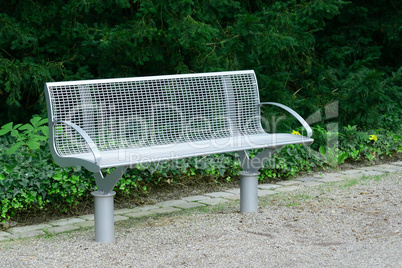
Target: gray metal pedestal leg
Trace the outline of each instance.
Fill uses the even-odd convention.
[[[254,173],[250,173],[242,171],[243,172],[239,172],[240,176],[240,211],[241,213],[248,212],[257,212],[258,210],[258,178],[259,172]]]
[[[113,190],[107,194],[97,191],[91,193],[95,199],[94,205],[95,205],[94,213],[95,217],[95,240],[99,242],[110,243],[114,243],[114,195],[116,194]]]

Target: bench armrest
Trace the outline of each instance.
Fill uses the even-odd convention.
[[[290,108],[282,104],[271,102],[263,102],[258,104],[260,106],[261,106],[265,104],[277,106],[287,111],[295,117],[303,126],[306,130],[307,132],[307,136],[309,139],[312,135],[312,130],[306,121],[296,112]]]
[[[69,121],[53,121],[53,125],[55,123],[60,123],[65,124],[71,127],[75,130],[83,137],[90,149],[94,157],[95,163],[98,164],[99,164],[101,160],[101,156],[100,152],[95,143],[90,137],[82,128],[75,124]]]

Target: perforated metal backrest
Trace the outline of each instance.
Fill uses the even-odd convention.
[[[150,146],[220,138],[236,135],[243,135],[264,133],[260,123],[258,103],[259,99],[257,82],[253,71],[229,72],[164,76],[97,80],[47,83],[46,87],[47,91],[50,116],[54,122],[53,135],[55,147],[61,156],[88,152],[88,148],[84,141],[76,131],[67,125],[59,122],[66,121],[74,123],[83,129],[93,140],[100,151],[105,151],[128,148]]]

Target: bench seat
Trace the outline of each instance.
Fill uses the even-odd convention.
[[[227,138],[222,138],[211,141],[210,140],[191,142],[193,143],[181,143],[153,146],[145,148],[138,148],[114,150],[104,151],[100,152],[101,158],[99,163],[95,163],[94,155],[90,153],[71,155],[76,159],[86,168],[91,171],[95,172],[101,169],[122,166],[129,166],[134,167],[138,164],[155,162],[200,156],[223,153],[264,148],[279,148],[291,144],[299,144],[310,145],[313,141],[313,139],[298,135],[280,133],[276,134],[260,133],[262,134],[234,136]]]

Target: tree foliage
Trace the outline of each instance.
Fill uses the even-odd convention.
[[[361,0],[350,2],[339,0],[282,0],[276,1],[224,0],[218,1],[196,0],[110,0],[96,1],[74,0],[69,1],[53,0],[12,0],[0,7],[0,98],[3,104],[0,110],[0,125],[10,121],[25,122],[34,114],[45,113],[43,86],[45,82],[54,81],[183,73],[229,70],[254,69],[258,76],[262,100],[278,101],[295,107],[305,116],[339,99],[341,123],[370,128],[377,124],[390,128],[396,125],[388,121],[401,117],[401,54],[402,8],[399,2],[391,0],[365,1]]]

